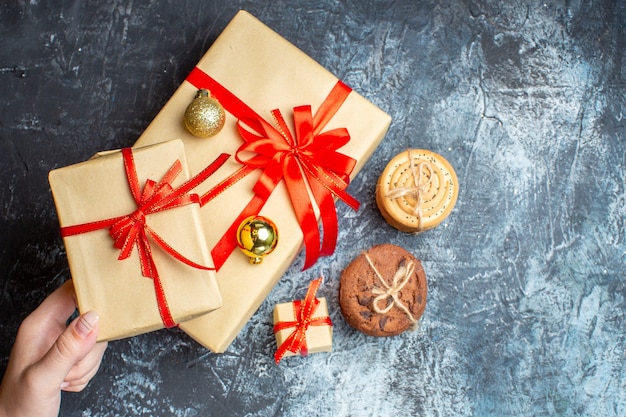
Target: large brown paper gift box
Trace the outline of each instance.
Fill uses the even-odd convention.
[[[100,316],[99,340],[114,340],[155,330],[165,327],[158,308],[153,280],[142,275],[138,252],[135,246],[129,258],[119,261],[120,250],[116,248],[107,228],[63,238],[80,312],[95,310]],[[61,228],[124,216],[138,209],[130,190],[121,151],[102,153],[85,162],[50,171],[49,178]],[[214,270],[205,270],[189,266],[175,259],[151,241],[151,251],[172,318],[177,322],[188,320],[219,308],[222,302]],[[146,215],[146,223],[168,244],[187,259],[206,267],[214,267],[201,224],[199,204],[190,204]],[[159,182],[175,161],[180,160],[183,169],[171,185],[176,188],[190,177],[182,140],[172,140],[161,144],[132,150],[139,182],[142,188],[148,179]]]
[[[327,97],[339,79],[246,11],[240,11],[229,24],[196,66],[209,75],[266,120],[272,121],[271,111],[278,108],[290,124],[294,106],[311,105],[313,113]],[[180,325],[181,329],[213,352],[225,351],[283,274],[292,263],[302,246],[303,238],[283,181],[270,196],[260,213],[274,222],[278,228],[279,240],[275,251],[265,257],[261,264],[251,265],[243,253],[234,251],[216,273],[224,303],[221,309]],[[188,159],[192,172],[196,172],[221,151],[233,155],[243,142],[237,130],[237,117],[227,112],[225,125],[221,132],[212,138],[204,139],[193,136],[184,128],[183,117],[186,108],[195,96],[198,88],[185,80],[136,142],[139,146],[158,142],[165,138],[181,138],[184,142]],[[337,150],[357,160],[356,166],[350,175],[352,179],[364,165],[386,133],[391,120],[389,116],[353,90],[323,130],[347,127],[351,140]],[[246,176],[203,207],[201,213],[210,249],[214,246],[253,196],[252,188],[261,171],[256,170]],[[242,166],[232,157],[216,174],[207,181],[206,191]]]

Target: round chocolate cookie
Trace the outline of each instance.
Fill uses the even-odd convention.
[[[426,276],[420,261],[402,247],[390,244],[384,244],[373,247],[359,255],[342,273],[340,281],[339,296],[340,308],[345,319],[351,326],[371,336],[395,336],[412,327],[419,319],[425,310],[427,295],[427,285]]]

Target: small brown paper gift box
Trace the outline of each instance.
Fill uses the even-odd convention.
[[[80,312],[95,310],[100,316],[99,341],[119,339],[163,328],[164,324],[157,302],[155,280],[143,276],[137,248],[133,248],[128,259],[118,260],[121,251],[113,246],[114,241],[106,228],[63,237]],[[121,151],[102,153],[85,162],[50,171],[49,179],[62,231],[74,226],[116,218],[136,212],[137,205],[131,192]],[[187,320],[219,308],[222,302],[214,271],[197,269],[175,259],[151,241],[150,248],[171,318],[176,322]],[[213,267],[200,219],[198,204],[189,204],[146,215],[145,223],[182,256],[204,267]],[[182,165],[182,171],[170,184],[175,188],[190,178],[182,140],[173,140],[157,145],[134,149],[132,154],[140,187],[144,187],[148,179],[159,182],[178,159]]]
[[[196,68],[209,75],[266,120],[272,120],[271,110],[279,109],[289,125],[295,106],[310,105],[314,113],[338,83],[338,79],[312,59],[247,12],[241,11],[234,18],[200,61]],[[271,219],[277,225],[279,240],[276,248],[260,265],[251,265],[243,254],[235,250],[216,273],[224,303],[221,309],[193,320],[182,323],[180,327],[193,338],[214,352],[223,352],[231,343],[296,257],[303,244],[303,234],[295,215],[285,185],[282,181],[273,191],[259,214]],[[192,172],[196,172],[220,152],[234,155],[243,141],[237,130],[237,116],[227,112],[225,125],[220,133],[209,139],[200,139],[187,132],[183,123],[183,114],[199,87],[185,80],[136,143],[142,145],[159,142],[164,138],[179,138],[183,140]],[[337,150],[357,160],[356,165],[350,174],[351,179],[358,173],[384,136],[391,121],[389,116],[357,93],[352,91],[325,127],[324,131],[346,127],[350,135],[350,141]],[[259,176],[259,170],[254,170],[201,208],[201,214],[209,245],[213,249],[254,195],[252,189]],[[233,158],[201,187],[207,191],[240,168],[240,163]]]
[[[305,333],[306,337],[306,345],[308,353],[328,352],[332,352],[332,325],[317,325],[308,327]],[[296,319],[294,306],[294,302],[276,304],[273,313],[273,321],[275,325],[282,322],[292,322]],[[285,343],[288,338],[295,330],[295,326],[275,331],[276,344],[280,348]],[[328,308],[326,299],[323,297],[319,297],[319,304],[311,317],[313,319],[328,317]],[[288,350],[286,350],[283,357],[293,356],[297,354]]]

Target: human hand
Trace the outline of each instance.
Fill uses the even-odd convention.
[[[0,417],[42,416],[58,416],[61,398],[61,390],[77,392],[82,390],[96,373],[107,345],[106,342],[96,343],[98,328],[98,316],[93,312],[87,312],[74,320],[66,327],[66,322],[76,309],[73,285],[70,279],[44,300],[21,324],[16,339],[0,389]]]

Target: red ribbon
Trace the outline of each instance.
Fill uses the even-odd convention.
[[[114,241],[114,247],[120,250],[119,260],[128,259],[134,247],[137,247],[141,267],[142,275],[153,280],[159,311],[164,325],[168,328],[175,327],[176,323],[172,317],[152,254],[149,237],[167,253],[179,261],[197,269],[208,270],[215,269],[195,263],[178,252],[168,244],[151,228],[145,223],[147,215],[194,203],[200,204],[200,196],[188,192],[204,181],[226,162],[230,155],[222,154],[201,172],[175,189],[171,184],[182,171],[181,162],[177,159],[159,182],[147,179],[142,191],[137,174],[132,148],[123,148],[122,153],[127,178],[130,190],[138,208],[130,214],[108,219],[61,228],[62,238],[107,228]]]
[[[295,107],[293,117],[295,134],[291,133],[280,111],[275,109],[271,113],[276,123],[275,128],[242,101],[211,77],[198,68],[194,68],[186,80],[196,87],[208,89],[229,112],[239,119],[238,130],[244,142],[237,151],[236,159],[244,166],[201,197],[201,205],[205,204],[223,191],[254,170],[259,168],[263,171],[253,188],[255,195],[212,250],[212,255],[218,271],[237,245],[235,230],[244,219],[259,212],[279,182],[284,181],[297,219],[303,234],[306,253],[304,270],[313,265],[319,256],[327,256],[335,251],[338,229],[334,197],[338,197],[356,211],[360,203],[345,191],[350,181],[350,175],[356,163],[354,159],[336,151],[351,140],[347,129],[339,128],[324,132],[321,131],[333,117],[352,90],[339,80],[313,116],[310,105]],[[323,234],[322,240],[314,210],[313,202],[320,209]],[[252,157],[245,159],[241,156],[246,153],[253,153]]]
[[[291,321],[278,322],[274,326],[274,333],[286,329],[295,327],[295,330],[283,342],[278,348],[274,356],[275,361],[277,365],[288,351],[305,356],[309,353],[306,340],[306,332],[309,326],[332,326],[332,320],[327,316],[312,318],[320,302],[315,296],[323,278],[319,278],[312,281],[307,291],[305,299],[292,302],[295,320]]]

